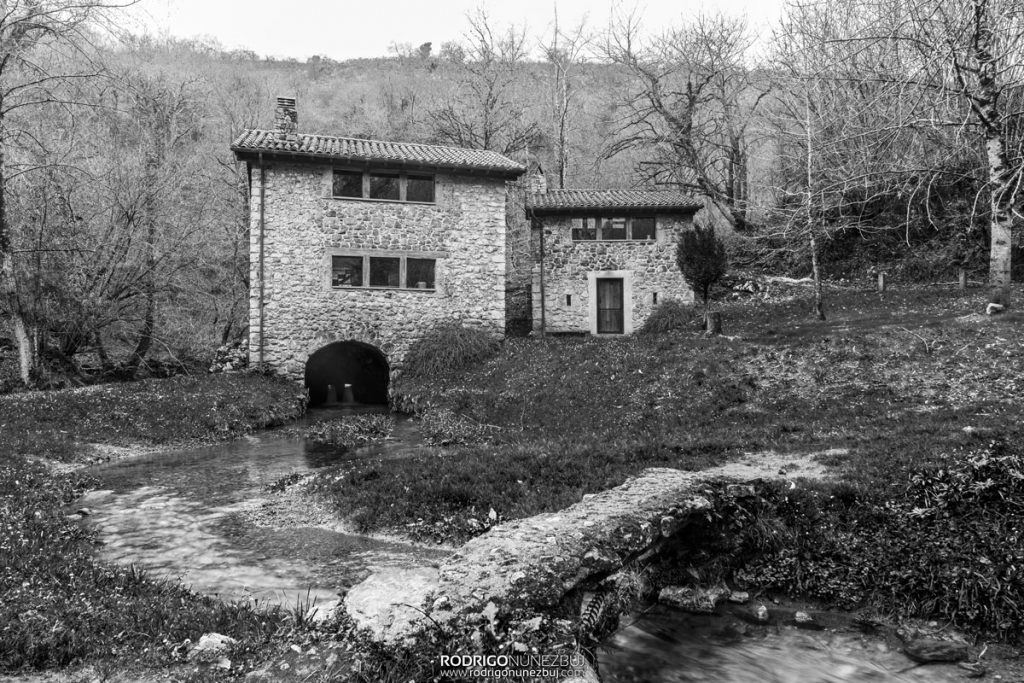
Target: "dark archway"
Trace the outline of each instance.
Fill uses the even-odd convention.
[[[309,390],[311,406],[321,405],[328,401],[329,386],[333,385],[337,401],[344,401],[344,384],[351,384],[353,401],[365,404],[388,404],[389,365],[386,356],[378,349],[370,344],[354,341],[339,341],[322,347],[310,356],[305,365],[305,385]]]

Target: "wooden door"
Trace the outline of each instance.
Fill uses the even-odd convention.
[[[624,330],[624,311],[623,278],[597,278],[597,333],[602,334],[622,334]]]

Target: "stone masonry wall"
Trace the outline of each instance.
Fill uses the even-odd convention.
[[[506,208],[506,253],[508,257],[508,271],[506,285],[506,312],[507,318],[506,333],[511,336],[525,336],[532,330],[532,308],[531,293],[533,264],[530,242],[530,227],[525,211],[525,201],[527,186],[527,180],[509,181]]]
[[[693,292],[682,277],[674,259],[679,233],[692,225],[692,216],[656,216],[657,238],[654,242],[606,241],[571,241],[572,218],[552,217],[544,219],[546,326],[549,332],[586,332],[590,330],[590,298],[587,273],[594,271],[628,271],[632,277],[632,330],[638,329],[650,314],[654,306],[655,292],[659,302],[672,298],[687,302],[693,302]],[[540,327],[539,264],[540,260],[539,231],[533,230],[532,245],[535,264],[533,278],[534,305],[533,318],[534,330]],[[571,303],[567,303],[566,295],[571,295]]]
[[[331,341],[354,340],[371,344],[382,350],[395,370],[411,343],[432,327],[444,321],[455,321],[500,335],[504,335],[506,290],[505,182],[499,179],[436,174],[435,205],[369,200],[331,198],[331,166],[309,164],[268,165],[264,223],[264,281],[263,360],[274,370],[301,381],[308,356]],[[436,291],[392,289],[330,288],[331,251],[348,249],[445,253],[436,263]],[[260,252],[260,171],[253,168],[251,230],[250,359],[253,364],[260,360],[259,256]]]

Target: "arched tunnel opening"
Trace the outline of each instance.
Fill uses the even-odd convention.
[[[386,356],[378,349],[370,344],[354,341],[342,341],[329,344],[314,352],[305,363],[305,384],[309,392],[311,406],[349,402],[386,405],[388,401],[389,365]]]

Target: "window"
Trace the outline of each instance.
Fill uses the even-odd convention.
[[[642,218],[633,218],[631,221],[631,235],[630,239],[635,240],[652,240],[656,239],[656,226],[654,217],[646,217]]]
[[[581,228],[572,228],[572,239],[575,241],[583,241],[596,240],[597,236],[596,219],[586,218],[581,218]]]
[[[374,199],[396,200],[400,199],[399,175],[370,174],[369,198]]]
[[[363,275],[363,258],[360,256],[332,256],[332,269],[331,282],[333,287],[359,287],[364,286]]]
[[[586,218],[578,219],[579,227],[574,226],[571,232],[573,241],[591,241],[595,240],[610,241],[654,241],[657,237],[656,221],[654,217],[645,217],[623,218],[607,217],[609,218]]]
[[[430,176],[419,176],[409,175],[407,178],[407,185],[406,200],[412,202],[427,202],[432,203],[435,201],[434,194],[434,178]]]
[[[435,259],[410,258],[406,258],[406,288],[431,289],[435,288]]]
[[[431,175],[358,171],[354,170],[334,170],[332,178],[332,196],[338,198],[350,198],[427,203],[435,203],[435,178]]]
[[[399,287],[401,259],[389,257],[370,257],[369,262],[369,286],[374,287]]]
[[[436,287],[436,259],[446,257],[446,252],[426,252],[396,253],[383,250],[355,250],[353,253],[330,254],[330,287],[335,288],[373,288],[412,289],[424,291],[434,291]]]
[[[342,171],[335,171],[333,178],[333,195],[341,197],[362,197],[362,173],[358,172]]]
[[[600,239],[607,240],[624,240],[627,238],[626,233],[626,219],[622,218],[615,218],[609,219],[607,218],[602,220]]]

